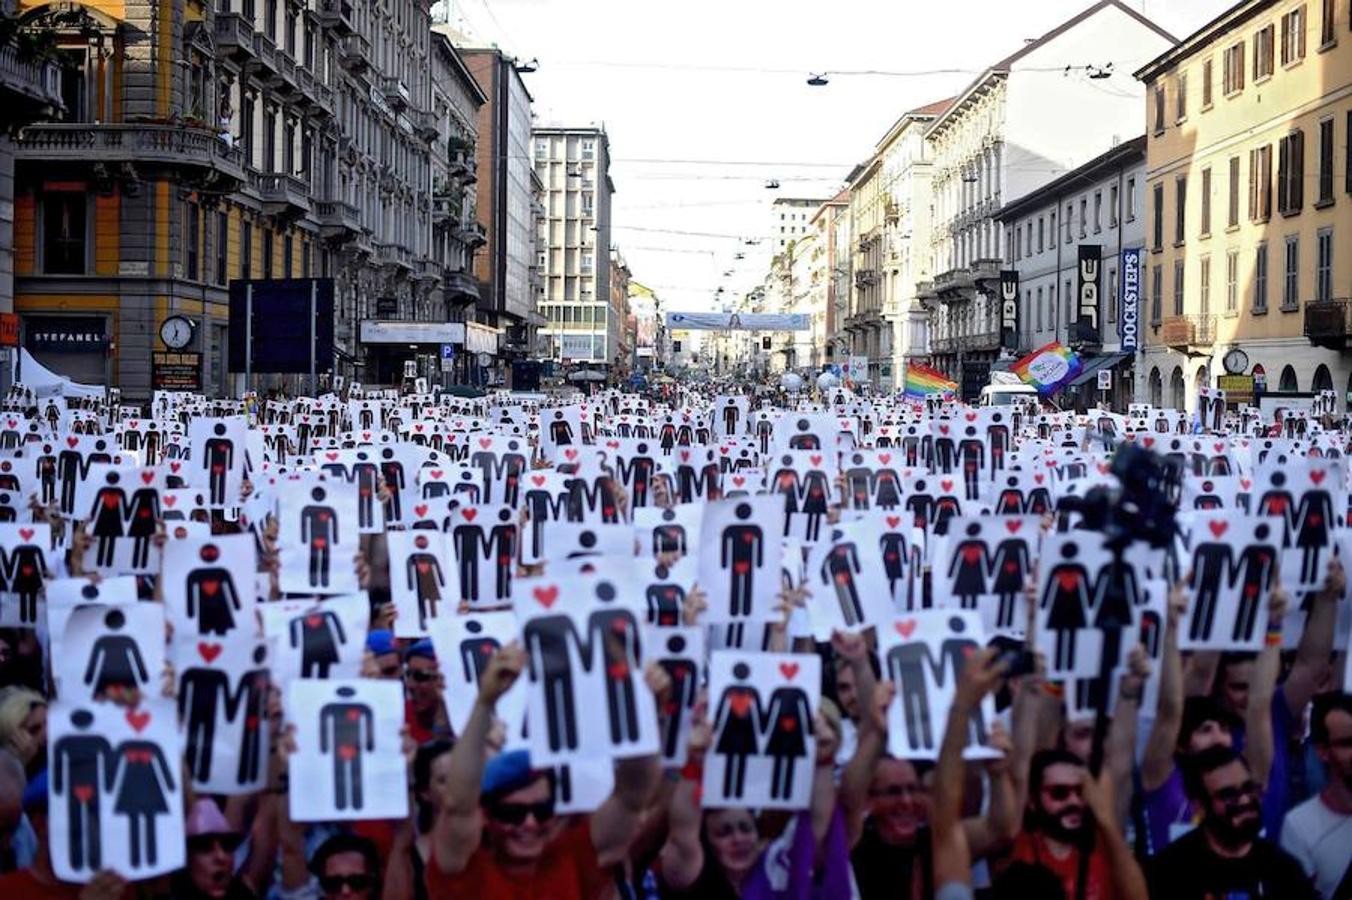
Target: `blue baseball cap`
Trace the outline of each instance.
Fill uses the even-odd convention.
[[[379,656],[397,652],[394,636],[390,630],[371,630],[368,635],[366,645],[368,650],[375,656]]]
[[[433,645],[430,639],[425,638],[419,640],[404,649],[404,656],[405,660],[416,656],[421,657],[435,661],[436,657]]]
[[[544,773],[532,769],[529,750],[513,750],[498,754],[487,762],[481,782],[481,796],[485,799],[505,796],[529,785]]]

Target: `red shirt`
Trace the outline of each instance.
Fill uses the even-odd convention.
[[[463,871],[455,875],[448,875],[439,870],[434,853],[427,863],[425,881],[429,897],[464,897],[476,900],[592,900],[605,894],[612,884],[609,874],[598,866],[587,818],[582,818],[568,828],[546,848],[534,872],[524,877],[510,876],[499,868],[490,849],[480,846],[474,853]]]
[[[34,875],[31,869],[21,869],[0,876],[0,896],[8,900],[46,900],[51,897],[55,900],[77,900],[83,885],[60,882],[51,886],[40,883]]]
[[[1021,832],[1016,838],[1011,855],[1015,861],[1037,865],[1053,873],[1061,882],[1067,898],[1077,898],[1076,888],[1079,875],[1079,850],[1074,850],[1062,860],[1054,856],[1043,838],[1035,833]],[[1091,855],[1088,868],[1088,881],[1083,900],[1115,900],[1118,895],[1112,880],[1106,854],[1101,846],[1096,846]]]

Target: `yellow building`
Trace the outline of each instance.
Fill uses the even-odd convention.
[[[1215,385],[1228,357],[1233,374],[1252,374],[1268,390],[1352,390],[1352,209],[1352,15],[1348,0],[1244,0],[1135,73],[1147,86],[1147,227],[1142,304],[1144,355],[1137,395],[1157,405],[1193,408],[1199,385]]]

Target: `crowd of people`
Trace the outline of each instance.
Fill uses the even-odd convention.
[[[249,794],[215,795],[193,791],[183,769],[186,866],[170,875],[135,881],[105,869],[83,884],[60,881],[51,860],[50,806],[63,774],[50,766],[46,713],[54,701],[50,636],[42,626],[0,628],[0,898],[210,898],[218,900],[489,898],[749,898],[1035,898],[1089,900],[1352,897],[1352,697],[1345,691],[1347,579],[1337,558],[1327,560],[1322,586],[1299,601],[1278,585],[1267,595],[1269,629],[1257,654],[1180,650],[1180,623],[1194,597],[1185,576],[1169,592],[1159,654],[1131,651],[1113,684],[1112,716],[1070,717],[1062,684],[1049,678],[1031,628],[1024,645],[997,641],[965,658],[945,721],[932,723],[942,740],[933,760],[889,753],[889,719],[897,689],[881,667],[872,629],[839,630],[823,641],[790,625],[795,612],[816,601],[803,586],[785,586],[763,650],[817,656],[823,661],[809,804],[795,811],[702,803],[705,755],[716,751],[717,723],[703,688],[695,701],[684,760],[665,762],[656,754],[617,759],[609,796],[589,814],[561,814],[557,769],[532,765],[530,754],[505,733],[499,706],[533,663],[519,642],[500,647],[478,675],[477,695],[463,728],[452,729],[445,699],[447,665],[427,638],[395,637],[387,534],[363,534],[354,567],[371,604],[361,677],[401,684],[409,817],[399,820],[293,822],[289,794],[295,738],[275,689],[268,705],[272,739],[264,787]],[[86,523],[32,497],[24,518],[50,523],[64,542],[60,576],[96,581]],[[194,514],[216,534],[255,533],[259,572],[275,601],[278,541],[275,523],[245,523],[235,514],[215,510]],[[998,710],[981,759],[965,759],[973,713],[992,697]],[[672,390],[669,408],[708,413],[715,394],[740,393],[736,385]],[[673,711],[671,677],[651,662],[642,679],[661,718]],[[829,412],[859,398],[773,396],[759,401],[776,410],[810,402]],[[916,404],[903,398],[872,398],[868,417],[904,419]],[[681,625],[707,625],[706,595],[697,589],[683,599]],[[620,393],[590,397],[589,426],[617,414]],[[617,477],[602,486],[624,522],[633,499]],[[1308,608],[1297,640],[1282,634],[1288,608],[1299,602]],[[509,399],[457,400],[456,414],[472,418]],[[832,522],[848,512],[852,500],[841,481],[829,505]],[[646,502],[674,507],[676,490],[657,482]],[[108,433],[129,411],[95,407]],[[175,546],[162,521],[154,541],[168,558]],[[155,575],[140,577],[143,602],[156,602]],[[661,399],[630,397],[652,415],[669,407]],[[954,605],[931,588],[923,592],[927,609]],[[136,707],[135,692],[103,701]],[[698,502],[717,500],[721,489],[711,484]],[[177,689],[171,670],[161,690],[171,697]],[[1055,510],[1044,516],[1043,529],[1058,528]],[[1031,426],[1014,440],[1037,444]],[[531,470],[555,467],[537,456]],[[518,578],[541,571],[516,565]],[[256,405],[254,428],[268,420]],[[0,585],[0,603],[17,602]]]

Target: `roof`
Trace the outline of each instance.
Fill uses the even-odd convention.
[[[469,71],[461,54],[455,47],[450,35],[434,29],[432,33],[435,40],[448,55],[453,62],[453,68],[481,106],[488,101],[487,95]]]
[[[1152,60],[1133,74],[1137,79],[1145,81],[1152,79],[1162,70],[1166,70],[1218,40],[1226,34],[1275,4],[1276,0],[1243,0],[1205,24],[1164,53]]]
[[[898,118],[888,129],[875,146],[875,150],[881,149],[899,130],[907,122],[933,118],[943,113],[952,105],[956,98],[951,97],[933,102],[902,113]]]
[[[1140,13],[1118,0],[1101,0],[1034,40],[1028,41],[1018,50],[984,70],[932,124],[931,130],[939,128],[948,115],[963,106],[963,101],[979,87],[994,76],[1007,76],[1015,63],[1027,55],[1044,46],[1098,13],[1109,8],[1115,8],[1159,34],[1173,44],[1179,43],[1177,38]]]
[[[1135,138],[1119,144],[1100,156],[1040,187],[1008,203],[997,212],[994,218],[1003,221],[1048,204],[1053,198],[1057,198],[1083,185],[1097,181],[1099,175],[1145,160],[1147,137],[1143,134]]]

